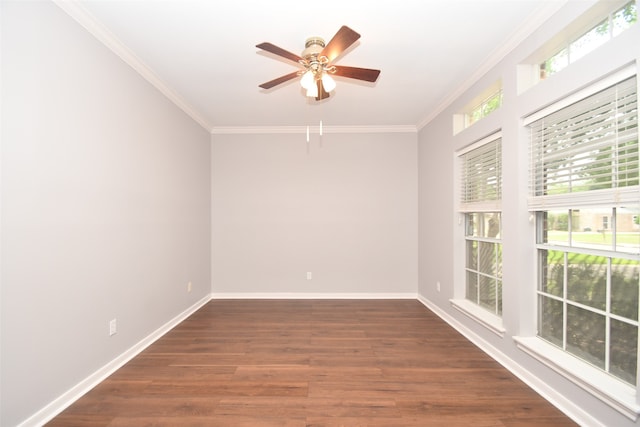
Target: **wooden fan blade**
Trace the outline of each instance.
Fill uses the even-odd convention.
[[[375,82],[380,74],[380,70],[363,68],[343,66],[335,66],[335,70],[334,74],[338,76],[361,80],[371,82]]]
[[[260,85],[258,86],[264,89],[269,89],[275,86],[295,78],[298,76],[298,71],[296,71],[289,74],[280,77]]]
[[[273,43],[264,42],[255,46],[266,51],[285,58],[297,63],[303,59],[297,55],[272,44]]]
[[[318,91],[318,95],[315,99],[318,101],[328,98],[330,95],[329,93],[325,91],[324,87],[321,80],[317,80],[316,82]]]
[[[331,62],[360,38],[360,34],[346,26],[342,26],[321,52],[319,56],[326,56],[329,62]]]

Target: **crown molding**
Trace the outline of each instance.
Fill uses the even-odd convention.
[[[112,33],[106,28],[77,0],[52,0],[53,2],[76,21],[97,39],[118,56],[176,105],[201,126],[205,129],[210,132],[212,127],[202,115],[201,115],[156,74]]]
[[[300,126],[276,126],[214,127],[175,91],[156,74],[112,33],[106,28],[77,0],[51,0],[59,7],[131,67],[201,126],[212,134],[273,134],[306,133],[307,128]],[[516,31],[507,38],[507,42],[493,51],[476,71],[464,82],[440,102],[441,103],[416,125],[376,126],[327,126],[323,127],[323,133],[416,133],[434,119],[475,84],[484,75],[495,66],[524,40],[570,0],[558,0],[545,3]],[[312,127],[313,132],[318,133],[318,127]]]
[[[215,127],[211,128],[211,134],[304,134],[308,131],[314,134],[318,134],[320,130],[319,126],[241,126],[237,127]],[[391,125],[389,126],[323,126],[322,130],[324,134],[341,134],[384,133],[417,133],[417,128],[413,125]]]
[[[442,100],[440,104],[434,109],[422,120],[418,123],[416,127],[418,131],[420,130],[434,119],[482,78],[486,73],[499,64],[504,58],[527,38],[562,7],[570,0],[556,0],[547,2],[536,10],[529,19],[520,26],[519,28],[506,38],[506,42],[498,47],[488,56],[471,76],[446,97]]]

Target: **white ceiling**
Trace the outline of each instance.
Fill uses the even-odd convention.
[[[241,0],[225,1],[203,0],[139,0],[135,1],[87,0],[72,2],[57,0],[58,5],[73,15],[138,69],[208,129],[215,132],[248,127],[270,127],[305,126],[323,120],[325,126],[421,127],[455,95],[468,87],[560,6],[560,0],[321,0]],[[259,84],[296,70],[296,64],[257,49],[256,44],[267,41],[299,55],[308,36],[322,36],[327,42],[343,24],[362,34],[361,39],[334,63],[382,70],[375,85],[337,77],[338,86],[330,98],[321,102],[307,101],[296,79],[267,91],[259,88]]]

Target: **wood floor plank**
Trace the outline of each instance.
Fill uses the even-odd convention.
[[[367,398],[354,399],[322,398],[294,398],[285,400],[270,398],[259,397],[254,399],[234,398],[222,399],[216,410],[216,414],[237,415],[247,414],[247,412],[264,417],[280,417],[287,416],[296,418],[309,416],[322,417],[332,416],[336,417],[373,416],[396,419],[400,417],[400,412],[392,398],[384,400]]]
[[[52,420],[50,426],[106,427],[152,426],[318,427],[357,426],[411,427],[472,425],[476,427],[576,426],[572,421],[418,302],[414,300],[214,300],[204,306]]]
[[[139,427],[143,426],[164,427],[304,427],[307,425],[304,418],[295,419],[293,418],[269,418],[246,416],[210,416],[208,417],[120,417],[116,418],[109,423],[106,427]]]

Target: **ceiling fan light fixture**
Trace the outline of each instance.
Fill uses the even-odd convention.
[[[317,97],[318,95],[318,89],[317,85],[313,84],[311,87],[307,88],[306,92],[306,96],[309,97]]]
[[[316,86],[315,81],[315,76],[312,70],[307,70],[303,75],[300,81],[301,86],[308,91]]]
[[[322,78],[322,82],[324,89],[326,92],[330,92],[334,90],[336,86],[336,83],[334,79],[326,72],[324,72]]]

